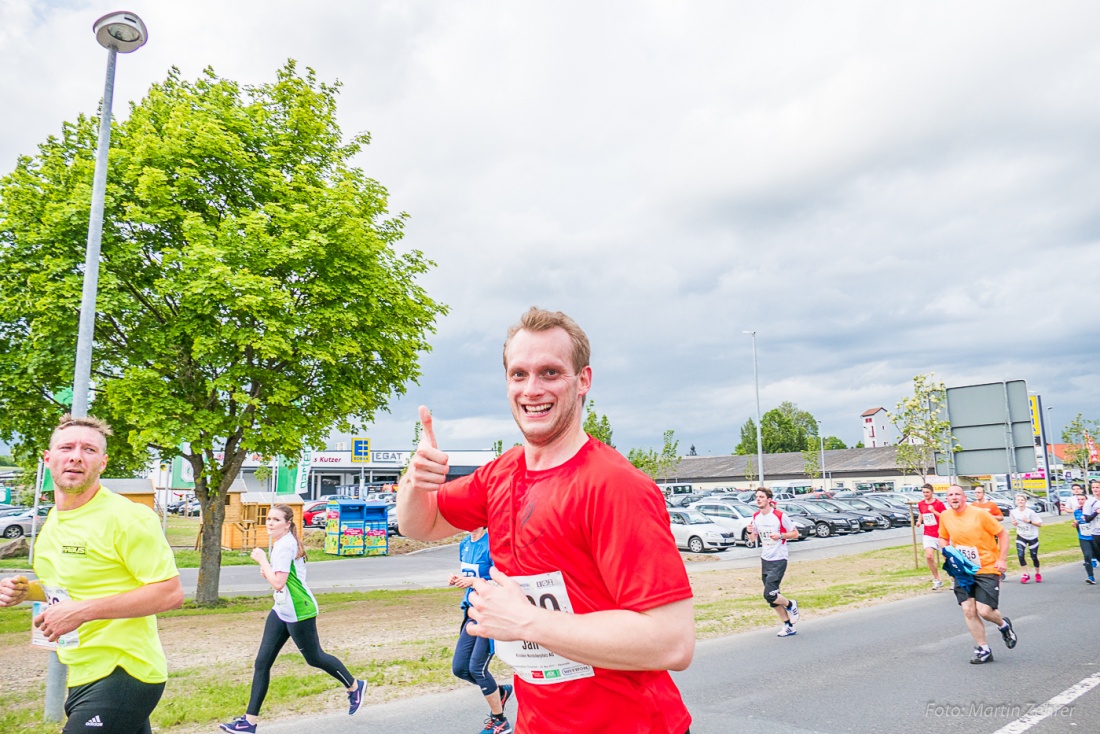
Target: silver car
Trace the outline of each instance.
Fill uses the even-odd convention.
[[[24,536],[31,536],[33,512],[33,508],[17,515],[4,517],[0,517],[0,538],[11,540]],[[48,513],[51,506],[40,506],[39,511],[39,517],[44,518]],[[37,523],[40,530],[43,519],[39,519]]]

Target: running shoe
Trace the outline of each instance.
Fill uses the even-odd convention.
[[[1030,575],[1025,573],[1020,577],[1020,581],[1023,585],[1024,584],[1028,583],[1030,580]]]
[[[1036,572],[1035,579],[1036,583],[1040,583],[1042,582],[1042,578],[1041,573]]]
[[[503,708],[511,698],[514,692],[513,686],[510,684],[503,684],[499,686],[501,706]]]
[[[1011,649],[1015,647],[1017,643],[1017,637],[1013,629],[1011,621],[1008,617],[1003,617],[1005,625],[1003,628],[999,628],[1002,638],[1007,648]]]
[[[1091,560],[1091,564],[1094,569],[1098,567],[1100,564],[1096,558],[1092,558]]]
[[[1085,583],[1091,585],[1095,585],[1096,583],[1095,579],[1094,578],[1090,576],[1090,577],[1086,578]]]
[[[991,650],[984,650],[976,647],[974,650],[974,654],[970,662],[972,664],[983,664],[993,661],[993,656]]]
[[[349,703],[349,715],[354,715],[360,707],[365,689],[367,685],[366,681],[362,680],[356,680],[357,685],[355,690],[347,692]]]
[[[797,633],[793,626],[789,624],[785,624],[779,633],[777,633],[777,637],[784,637],[796,635]]]
[[[932,590],[935,591],[941,589],[943,585],[941,579],[934,579],[932,583]]]
[[[790,618],[791,624],[797,623],[800,618],[799,608],[797,602],[790,598],[787,611]]]
[[[484,727],[478,734],[509,734],[513,731],[512,727],[507,718],[502,715],[499,718],[491,715],[485,720]]]
[[[250,734],[255,734],[256,730],[256,725],[248,722],[247,717],[243,715],[230,723],[219,724],[219,728],[222,730],[231,734],[241,733]]]

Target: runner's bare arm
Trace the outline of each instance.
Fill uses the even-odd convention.
[[[490,571],[496,586],[480,578],[474,581],[475,594],[471,595],[470,617],[478,623],[466,626],[471,635],[507,641],[522,640],[536,643],[558,654],[577,662],[614,670],[685,670],[690,664],[694,653],[695,641],[693,600],[685,599],[643,611],[612,610],[581,614],[566,614],[532,605],[520,586],[494,567]]]
[[[18,575],[0,580],[0,607],[14,606],[25,601],[46,601],[45,593],[37,580],[31,582],[26,576]]]
[[[399,529],[402,535],[418,540],[437,540],[449,537],[461,531],[444,520],[438,509],[436,493],[445,481],[448,470],[448,455],[438,449],[434,435],[431,414],[425,406],[419,406],[419,414],[422,427],[421,439],[407,469],[400,479],[397,496],[397,512]]]
[[[63,601],[52,605],[34,619],[34,623],[52,642],[62,635],[77,629],[81,624],[92,620],[134,618],[147,616],[180,607],[183,601],[184,594],[180,580],[178,576],[169,579],[149,584],[123,593],[95,599]]]
[[[1008,544],[1009,538],[1008,530],[1002,527],[1000,531],[997,535],[1000,553],[998,560],[994,563],[994,567],[1003,574],[1007,571]]]

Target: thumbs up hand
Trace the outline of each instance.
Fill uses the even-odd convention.
[[[434,492],[444,483],[449,467],[449,458],[447,454],[439,450],[434,432],[431,413],[426,406],[419,406],[419,415],[422,428],[419,444],[401,480],[402,487],[425,492]]]

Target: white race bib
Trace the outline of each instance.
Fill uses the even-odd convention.
[[[595,676],[591,665],[577,663],[542,647],[536,643],[519,640],[515,641],[495,641],[495,649],[498,657],[513,668],[522,679],[532,684],[552,684]],[[523,577],[514,576],[510,578],[520,585],[532,604],[551,610],[566,613],[574,613],[562,573],[556,571],[547,573]]]
[[[921,515],[923,525],[932,526],[937,524],[937,519],[934,513],[930,512],[926,512]]]
[[[970,546],[955,546],[956,549],[975,565],[980,567],[982,565],[980,561],[978,550],[976,547]]]
[[[32,630],[31,645],[53,650],[58,648],[71,649],[79,646],[79,630],[74,630],[59,637],[56,642],[50,642],[45,635],[33,624],[33,620],[49,606],[65,601],[70,601],[71,597],[66,590],[60,587],[47,586],[43,584],[42,588],[47,598],[47,602],[32,602]]]

